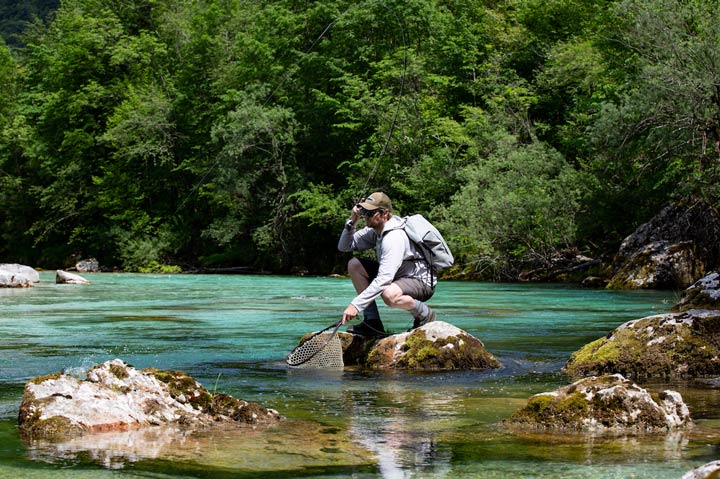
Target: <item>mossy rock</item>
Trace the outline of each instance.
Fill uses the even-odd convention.
[[[29,437],[62,438],[88,433],[123,430],[167,424],[175,424],[192,427],[204,427],[215,424],[230,424],[239,423],[255,425],[275,424],[282,418],[276,411],[223,394],[211,394],[185,372],[153,369],[138,370],[118,359],[114,359],[88,369],[86,381],[62,374],[53,374],[32,379],[26,384],[19,412],[18,423],[23,434]]]
[[[696,247],[692,241],[685,241],[673,244],[663,241],[657,241],[647,245],[642,249],[636,252],[624,262],[608,282],[607,289],[669,289],[687,287],[700,274],[705,271],[702,262],[697,258]]]
[[[378,341],[368,355],[366,365],[371,368],[383,369],[434,370],[481,370],[501,367],[499,361],[485,349],[484,345],[480,340],[448,323],[438,321],[426,325],[411,332],[391,336]]]
[[[687,311],[693,309],[720,310],[720,273],[714,272],[707,275],[686,289],[683,293],[680,302],[673,307],[671,311],[678,312]]]
[[[604,375],[585,378],[552,392],[541,393],[531,397],[526,405],[502,424],[512,429],[603,432],[607,431],[640,432],[663,432],[691,425],[689,411],[679,394],[672,391],[663,391],[656,400],[645,390],[620,375]]]
[[[720,375],[720,311],[691,310],[681,313],[671,313],[643,318],[623,324],[607,336],[593,341],[572,354],[564,369],[573,378],[610,373],[617,373],[637,379],[658,378],[662,379],[706,377]]]
[[[204,387],[193,378],[183,371],[165,370],[160,370],[153,368],[142,369],[142,372],[152,375],[167,386],[172,398],[177,400],[182,403],[188,403],[194,408],[207,413],[211,408],[213,397]]]

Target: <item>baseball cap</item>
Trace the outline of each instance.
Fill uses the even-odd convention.
[[[363,200],[358,206],[371,211],[379,208],[388,210],[392,210],[392,204],[390,198],[385,194],[381,192],[374,192]]]

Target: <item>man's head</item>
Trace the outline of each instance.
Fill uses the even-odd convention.
[[[373,228],[381,229],[385,223],[391,216],[392,203],[388,196],[381,192],[374,192],[357,205],[359,214],[364,217],[367,225]]]

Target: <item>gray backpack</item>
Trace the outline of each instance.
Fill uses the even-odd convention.
[[[431,270],[435,272],[443,271],[453,265],[454,259],[449,247],[440,233],[426,218],[419,214],[404,217],[404,224],[403,229],[409,237],[410,241],[416,245],[429,265]]]

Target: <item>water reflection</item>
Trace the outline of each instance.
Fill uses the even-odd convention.
[[[193,438],[189,432],[176,427],[163,426],[144,428],[139,430],[97,433],[76,437],[65,441],[27,440],[28,455],[30,459],[52,463],[65,462],[75,462],[89,460],[109,469],[121,469],[130,463],[162,457],[166,458],[177,454],[182,455],[181,451],[197,449],[197,439]]]
[[[135,430],[89,434],[63,441],[25,440],[28,459],[57,464],[78,464],[93,462],[107,469],[146,468],[153,464],[153,460],[199,466],[212,477],[212,471],[260,472],[265,470],[271,477],[274,471],[302,470],[306,468],[360,468],[372,466],[366,450],[358,445],[341,429],[304,421],[287,420],[279,426],[270,428],[255,428],[232,425],[216,426],[201,430],[191,430],[170,426],[148,427]]]
[[[349,430],[352,437],[374,454],[381,475],[385,478],[409,478],[432,471],[433,477],[448,477],[451,472],[451,450],[437,441],[437,435],[443,428],[439,426],[458,414],[460,408],[455,407],[453,398],[442,397],[436,392],[408,391],[396,382],[380,384],[378,390],[363,393],[349,392],[345,402],[348,406],[348,413],[351,419]]]

